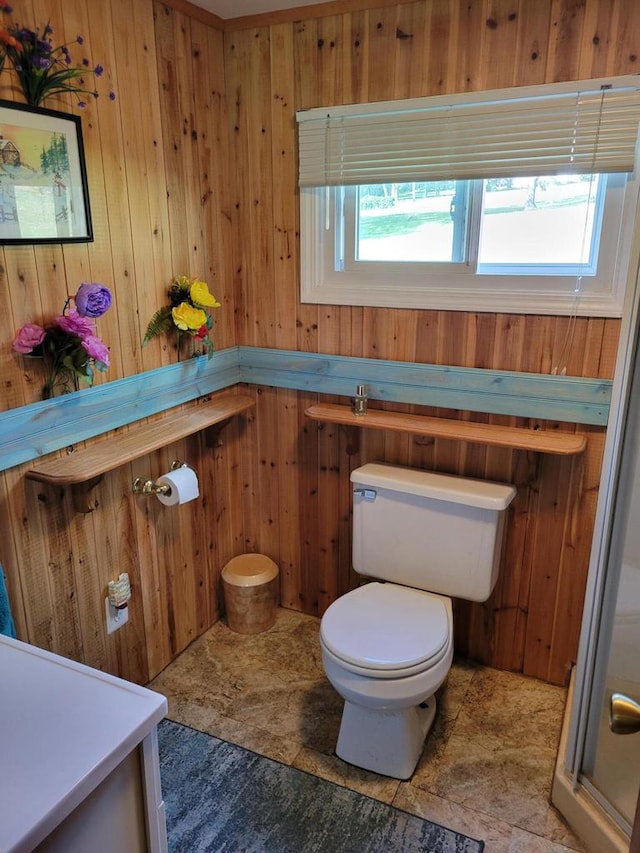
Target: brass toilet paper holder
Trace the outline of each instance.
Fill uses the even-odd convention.
[[[171,486],[167,484],[160,484],[150,479],[146,479],[139,477],[133,481],[132,489],[135,494],[142,494],[146,496],[162,494],[165,495],[171,492]],[[170,466],[170,471],[174,471],[180,468],[191,467],[188,464],[175,459]]]

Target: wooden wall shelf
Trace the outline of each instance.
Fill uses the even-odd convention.
[[[207,403],[197,405],[188,410],[184,409],[152,423],[140,422],[132,424],[128,431],[82,449],[68,456],[46,461],[26,471],[25,477],[47,484],[72,487],[75,507],[79,512],[89,512],[93,510],[88,494],[105,473],[197,432],[205,429],[207,447],[216,447],[220,432],[232,417],[254,407],[255,403],[251,396],[229,394],[218,397]]]
[[[339,424],[347,429],[348,437],[347,453],[358,452],[358,429],[365,428],[405,432],[433,437],[521,449],[536,452],[563,455],[581,454],[586,449],[586,435],[581,433],[571,433],[520,428],[393,412],[369,408],[365,415],[355,415],[350,407],[336,404],[325,404],[310,406],[305,412],[306,416],[314,420]]]

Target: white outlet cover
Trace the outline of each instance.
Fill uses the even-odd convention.
[[[107,626],[107,634],[111,634],[120,629],[125,624],[128,622],[128,607],[117,609],[112,606],[107,596],[105,600],[106,622]]]

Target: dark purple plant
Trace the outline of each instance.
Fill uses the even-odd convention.
[[[54,46],[52,39],[53,30],[48,23],[42,30],[38,28],[34,30],[13,24],[5,29],[0,28],[0,71],[4,65],[5,59],[9,59],[17,75],[27,102],[33,106],[39,106],[45,98],[63,93],[86,94],[98,98],[98,91],[86,88],[85,77],[89,73],[99,77],[104,73],[103,65],[98,64],[92,68],[89,59],[83,58],[80,65],[74,65],[69,46],[65,44]],[[11,7],[0,2],[0,13],[11,13]],[[83,45],[84,39],[79,35],[72,44]],[[112,100],[116,97],[111,91],[108,96]]]

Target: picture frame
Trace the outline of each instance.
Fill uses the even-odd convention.
[[[0,99],[0,245],[91,242],[93,235],[82,134],[81,118],[74,115]]]

